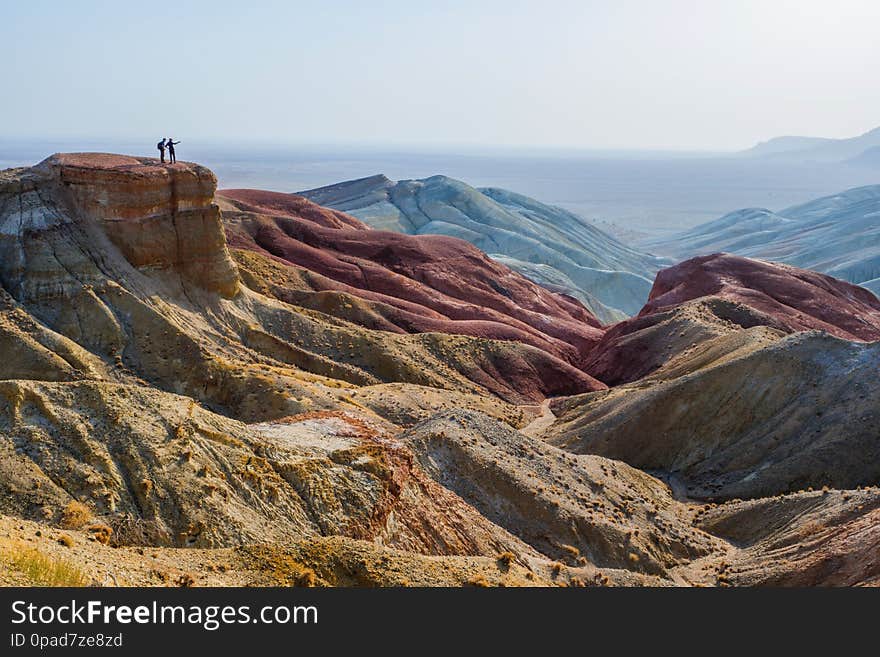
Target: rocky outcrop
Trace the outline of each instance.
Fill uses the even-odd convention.
[[[54,286],[51,281],[30,278],[41,261],[56,258],[59,244],[21,240],[23,236],[37,231],[56,235],[58,239],[74,238],[72,226],[77,225],[88,240],[97,231],[120,250],[131,265],[142,271],[162,271],[177,274],[208,290],[230,297],[237,291],[238,280],[234,264],[228,254],[217,205],[212,202],[217,180],[208,169],[188,162],[159,167],[155,161],[116,155],[91,154],[56,154],[12,180],[7,179],[0,188],[0,213],[3,217],[2,241],[3,285],[21,301]],[[78,262],[62,263],[76,269]],[[100,249],[99,242],[88,245]]]

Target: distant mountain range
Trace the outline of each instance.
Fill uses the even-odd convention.
[[[776,212],[761,208],[741,209],[672,237],[645,243],[647,247],[681,259],[718,252],[726,252],[789,264],[826,273],[853,283],[862,284],[876,293],[880,290],[880,185],[872,185],[849,190]]]
[[[460,181],[439,175],[419,180],[393,181],[382,175],[378,175],[299,193],[316,203],[351,214],[374,228],[412,234],[436,234],[457,237],[472,243],[495,259],[550,289],[568,294],[578,299],[604,322],[609,323],[638,312],[646,300],[655,271],[671,262],[628,247],[582,218],[562,208],[547,205],[522,195],[498,188],[474,188]]]
[[[880,146],[875,146],[864,151],[856,157],[847,160],[847,163],[852,165],[873,168],[880,168]]]
[[[880,126],[859,136],[843,139],[796,136],[786,136],[778,137],[762,142],[742,153],[744,156],[833,162],[838,161],[858,161],[871,150],[880,147]],[[879,153],[874,153],[873,157],[876,162]]]

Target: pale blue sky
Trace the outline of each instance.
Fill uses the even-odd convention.
[[[518,2],[511,0],[395,0],[311,2],[243,0],[117,2],[90,0],[1,0],[0,54],[5,98],[0,103],[0,137],[151,137],[173,134],[177,138],[329,143],[518,145],[587,148],[734,149],[781,133],[847,137],[880,125],[880,39],[880,3],[875,0],[713,0],[549,0]]]

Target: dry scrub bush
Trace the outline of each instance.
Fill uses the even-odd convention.
[[[490,587],[491,585],[484,575],[478,574],[467,580],[466,584],[471,586],[484,588],[486,587]]]
[[[76,500],[71,500],[62,511],[61,518],[61,525],[68,529],[78,529],[91,522],[93,515],[89,508],[84,504]]]
[[[146,547],[167,546],[171,545],[171,538],[167,531],[156,520],[148,520],[129,514],[121,514],[107,519],[112,532],[113,540],[112,545],[119,547],[123,546]]]
[[[4,552],[14,568],[22,573],[36,586],[42,586],[59,587],[64,586],[81,587],[89,585],[89,580],[79,569],[65,561],[51,557],[33,548],[22,546],[13,546]]]
[[[798,534],[801,539],[807,538],[821,532],[824,528],[822,524],[816,521],[809,521],[803,525]]]
[[[498,564],[505,569],[509,569],[515,560],[515,555],[511,552],[507,551],[499,555],[497,559]]]
[[[96,523],[89,526],[87,530],[89,533],[96,541],[105,545],[109,545],[113,532],[112,528],[105,524],[101,523]]]
[[[317,586],[317,576],[313,569],[306,568],[296,575],[295,585],[299,587],[313,587]]]
[[[174,580],[174,584],[179,587],[184,588],[189,588],[195,586],[196,581],[193,575],[188,573],[182,573]]]
[[[569,557],[576,560],[580,556],[580,552],[578,548],[574,546],[567,544],[560,544],[559,547],[569,555]]]

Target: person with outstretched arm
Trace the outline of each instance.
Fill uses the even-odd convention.
[[[180,141],[175,142],[169,137],[166,142],[166,146],[168,150],[169,154],[169,163],[176,163],[175,145],[181,143]]]
[[[165,151],[166,145],[164,137],[157,145],[157,147],[160,153],[160,162],[163,163],[165,162]]]

